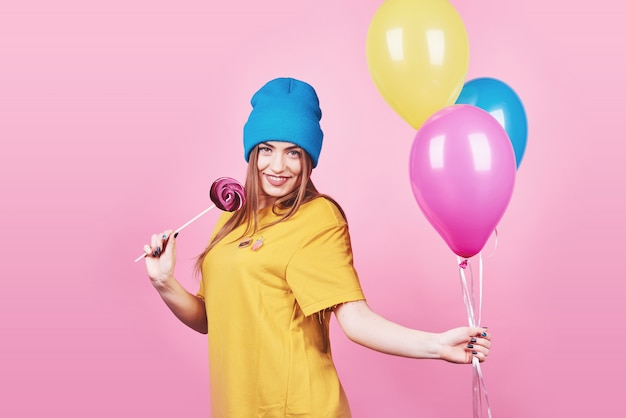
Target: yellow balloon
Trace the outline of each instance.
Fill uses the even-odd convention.
[[[465,27],[458,13],[447,0],[386,0],[375,13],[368,30],[366,44],[367,63],[372,77],[379,91],[388,104],[406,121],[417,130],[429,116],[441,109],[454,104],[464,85],[469,61],[469,45]]]

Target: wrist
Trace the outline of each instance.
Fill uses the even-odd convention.
[[[167,292],[171,287],[172,282],[175,281],[175,280],[174,276],[170,275],[164,275],[156,279],[152,280],[152,284],[155,289],[160,293]]]
[[[417,353],[416,358],[429,359],[443,359],[443,348],[444,346],[442,342],[441,335],[437,333],[435,333],[420,331],[419,340],[420,341],[417,345],[419,348],[419,352]]]
[[[444,355],[443,351],[444,351],[445,344],[442,339],[443,339],[443,335],[440,333],[433,333],[432,336],[430,348],[433,359],[437,359],[439,360],[444,359]]]

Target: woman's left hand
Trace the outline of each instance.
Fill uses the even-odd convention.
[[[441,345],[441,349],[440,358],[452,363],[471,363],[475,356],[480,362],[484,362],[489,353],[491,345],[491,334],[487,332],[487,328],[477,327],[459,327],[444,332],[439,335],[439,341]]]

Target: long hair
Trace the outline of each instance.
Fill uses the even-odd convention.
[[[241,236],[235,238],[234,241],[241,239],[246,236],[255,234],[261,230],[289,219],[297,212],[302,205],[318,197],[324,197],[336,205],[342,216],[346,219],[345,213],[339,204],[333,198],[318,191],[311,180],[312,162],[307,152],[302,152],[302,167],[299,186],[287,195],[277,198],[272,207],[273,213],[279,216],[277,220],[260,228],[258,224],[259,198],[258,198],[260,190],[258,170],[258,160],[259,146],[255,146],[250,153],[245,185],[246,198],[244,206],[233,214],[215,235],[203,252],[198,256],[195,265],[195,274],[201,274],[202,264],[206,256],[211,249],[235,229],[245,223],[246,227]]]

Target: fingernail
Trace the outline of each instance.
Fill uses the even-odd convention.
[[[486,337],[487,335],[486,331],[485,333],[484,331],[481,335],[482,337]]]
[[[474,347],[473,344],[468,344],[467,347],[469,348],[473,348]]]
[[[177,232],[173,235],[175,239],[176,237],[177,239],[177,237],[179,233]]]
[[[473,337],[471,339],[471,343],[473,343],[477,342],[477,339]]]
[[[473,356],[474,355],[477,355],[479,353],[475,351],[472,351]]]

